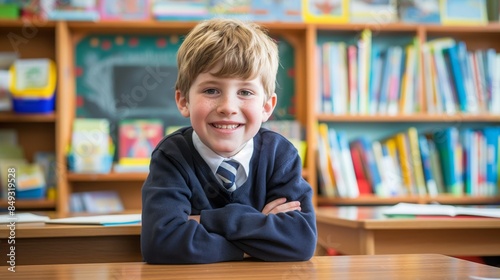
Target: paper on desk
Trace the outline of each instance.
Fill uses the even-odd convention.
[[[46,216],[38,215],[30,213],[21,213],[12,215],[8,214],[0,215],[0,224],[9,224],[13,222],[18,223],[39,222],[44,222],[50,219],[48,218],[50,217]]]
[[[51,224],[77,224],[100,225],[109,226],[118,225],[137,224],[141,222],[141,214],[117,214],[115,215],[108,215],[86,216],[74,217],[54,219],[50,219],[44,222]]]
[[[487,217],[500,218],[500,208],[490,208],[468,207],[460,207],[449,205],[437,205],[421,204],[403,203],[399,203],[395,205],[384,210],[383,213],[386,215],[438,215],[455,216],[459,215],[478,216]]]

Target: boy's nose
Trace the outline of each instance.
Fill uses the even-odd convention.
[[[235,114],[237,110],[238,102],[237,97],[231,94],[226,94],[220,97],[217,108],[218,113],[224,114],[227,115]]]

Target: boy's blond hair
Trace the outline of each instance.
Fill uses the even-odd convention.
[[[275,91],[276,76],[279,62],[277,43],[270,38],[265,30],[257,24],[233,19],[211,19],[200,23],[188,34],[180,47],[177,55],[178,73],[176,88],[188,100],[188,93],[191,86],[198,75],[209,71],[220,63],[221,67],[217,73],[211,73],[218,77],[224,77],[250,79],[260,76],[266,95],[266,101]]]

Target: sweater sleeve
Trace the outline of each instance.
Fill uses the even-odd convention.
[[[293,211],[282,213],[265,215],[261,213],[262,209],[256,209],[252,206],[235,203],[230,204],[218,209],[201,211],[201,223],[210,232],[220,234],[232,242],[252,257],[268,261],[298,261],[311,259],[316,247],[317,237],[315,214],[312,202],[312,190],[310,186],[302,177],[300,159],[295,149],[291,149],[283,153],[276,153],[283,155],[283,159],[278,159],[272,174],[268,177],[267,186],[252,186],[267,194],[265,204],[281,197],[286,197],[288,201],[301,201],[301,211]]]
[[[150,165],[150,172],[143,186],[142,193],[142,217],[141,248],[144,261],[150,263],[210,263],[224,261],[243,260],[243,251],[218,233],[208,231],[200,224],[187,218],[191,212],[191,204],[189,199],[192,194],[189,186],[189,172],[179,162],[158,150],[153,153]]]

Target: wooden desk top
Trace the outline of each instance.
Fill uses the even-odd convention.
[[[35,223],[16,223],[16,238],[38,238],[77,237],[104,236],[131,235],[140,235],[141,229],[141,224],[136,224],[113,226],[66,224],[46,224],[42,222],[37,222]],[[84,214],[78,213],[62,215],[54,212],[41,212],[36,214],[49,216],[51,218],[61,218],[78,216],[101,215],[99,214]],[[9,236],[10,229],[6,226],[0,226],[0,238]],[[125,212],[122,214],[134,214],[138,212]],[[100,214],[104,216],[108,214]]]
[[[75,237],[104,236],[131,235],[140,235],[141,229],[141,225],[139,224],[114,226],[88,225],[64,224],[27,223],[18,223],[16,226],[16,238],[38,238]],[[9,228],[5,226],[0,228],[0,238],[9,236]]]
[[[466,229],[495,228],[500,229],[500,219],[493,218],[473,217],[443,217],[445,216],[433,217],[401,218],[392,218],[385,216],[382,212],[387,206],[373,207],[375,206],[342,206],[338,207],[318,207],[316,210],[316,218],[318,223],[332,224],[349,228],[380,229]]]
[[[300,262],[264,262],[249,260],[238,262],[232,262],[196,265],[150,265],[138,262],[124,263],[79,264],[57,265],[38,265],[18,266],[15,273],[9,272],[5,266],[0,272],[0,278],[5,279],[125,279],[212,279],[216,280],[229,279],[403,279],[480,279],[500,277],[500,269],[441,255],[424,254],[420,255],[396,255],[313,257],[310,261]]]

